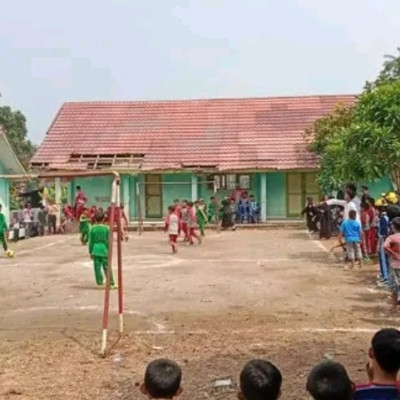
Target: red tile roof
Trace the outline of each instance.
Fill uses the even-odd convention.
[[[191,166],[209,167],[214,166],[221,170],[268,169],[288,170],[295,169],[313,169],[318,166],[315,157],[307,151],[307,145],[303,136],[305,130],[318,118],[330,112],[336,104],[351,104],[355,102],[355,96],[350,95],[336,96],[322,96],[197,100],[141,102],[85,102],[64,104],[52,124],[42,145],[32,160],[33,163],[47,163],[57,169],[68,164],[72,154],[99,155],[128,154],[144,155],[141,170],[176,170]]]

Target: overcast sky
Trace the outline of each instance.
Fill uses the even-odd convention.
[[[2,5],[0,18],[0,102],[21,110],[27,116],[30,139],[39,144],[57,111],[64,101],[105,100],[171,99],[353,93],[359,92],[367,79],[373,79],[379,71],[384,54],[394,54],[400,43],[400,0],[72,0],[66,1],[44,0],[12,0]]]

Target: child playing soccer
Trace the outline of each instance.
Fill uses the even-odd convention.
[[[182,374],[181,368],[175,362],[165,359],[159,359],[151,362],[147,367],[145,372],[144,381],[140,386],[140,391],[150,399],[159,400],[171,400],[179,396],[182,392],[181,384]]]
[[[182,231],[184,235],[184,240],[185,242],[189,240],[188,221],[189,217],[188,210],[188,202],[185,200],[182,201],[182,206],[180,210],[181,225]]]
[[[178,249],[177,240],[181,230],[179,217],[176,212],[176,206],[171,206],[170,205],[168,209],[169,213],[165,220],[165,232],[168,232],[170,245],[171,245],[173,253],[177,253]]]
[[[391,293],[392,291],[392,298],[393,312],[397,312],[400,283],[400,217],[395,217],[391,222],[391,226],[393,234],[388,236],[384,243],[384,249],[389,257],[389,268],[390,280],[389,278]]]
[[[196,210],[196,215],[199,228],[201,236],[205,237],[205,231],[204,233],[205,226],[207,223],[207,219],[206,208],[205,204],[203,200],[199,200],[196,205],[197,205]]]
[[[202,242],[202,238],[196,232],[197,222],[196,213],[193,202],[188,202],[187,211],[188,209],[188,225],[187,223],[188,229],[188,238],[190,245],[194,245],[193,238],[197,239],[199,244],[203,243]]]
[[[248,362],[243,369],[240,376],[240,391],[238,396],[239,400],[277,400],[281,395],[282,375],[278,368],[271,363],[267,361],[259,359],[255,359]]]
[[[104,213],[101,211],[97,211],[95,218],[96,222],[90,230],[89,235],[89,253],[94,263],[95,279],[99,288],[104,288],[104,283],[103,272],[105,277],[107,276],[108,262],[109,227],[104,224]],[[110,271],[110,285],[112,289],[118,288],[114,283],[112,271]]]
[[[357,210],[349,210],[349,218],[342,223],[341,228],[341,232],[339,238],[339,240],[342,244],[344,239],[345,248],[346,248],[347,257],[351,264],[350,268],[353,268],[357,259],[360,269],[362,266],[362,255],[361,248],[362,236],[363,238],[361,223],[356,220],[357,216]],[[347,265],[344,269],[348,269]]]
[[[81,242],[84,246],[86,243],[87,245],[90,228],[90,210],[86,210],[81,214],[80,219],[79,226],[80,238]]]

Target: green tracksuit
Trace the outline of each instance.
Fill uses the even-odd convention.
[[[79,230],[81,234],[81,241],[83,244],[87,244],[89,237],[90,225],[90,221],[88,217],[86,215],[82,214],[80,218]]]
[[[198,208],[196,212],[196,216],[199,229],[202,236],[206,235],[205,234],[204,232],[205,226],[207,222],[207,217],[206,213],[203,208]]]
[[[7,239],[6,240],[7,225],[4,214],[0,213],[0,241],[2,244],[3,250],[6,251],[8,250]]]
[[[96,224],[89,230],[89,252],[93,259],[94,263],[95,278],[97,285],[104,285],[103,271],[105,277],[107,273],[108,263],[108,253],[109,231],[109,227],[103,224]],[[110,283],[113,287],[114,281],[112,271],[110,271]]]

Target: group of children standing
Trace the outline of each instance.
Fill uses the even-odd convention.
[[[202,242],[202,237],[205,236],[205,227],[208,221],[206,206],[203,200],[196,201],[195,203],[185,200],[180,203],[179,199],[174,199],[174,205],[169,206],[168,210],[168,214],[165,220],[165,232],[167,232],[169,236],[169,240],[173,253],[178,252],[178,237],[183,233],[183,239],[187,244],[192,245],[194,244],[194,238],[200,245]]]

